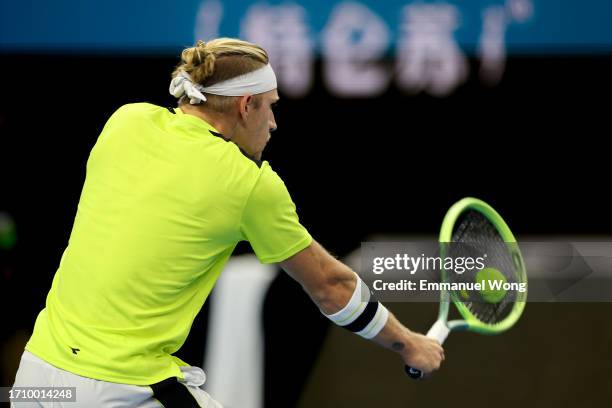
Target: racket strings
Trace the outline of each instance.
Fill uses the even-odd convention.
[[[464,214],[454,232],[452,239],[453,243],[449,247],[449,253],[453,258],[460,257],[483,257],[486,253],[485,266],[495,268],[503,274],[507,282],[515,282],[517,274],[510,251],[493,224],[482,214],[473,210],[469,210]],[[501,321],[511,313],[516,297],[515,291],[508,291],[499,302],[493,303],[485,301],[478,292],[472,291],[468,293],[452,293],[458,299],[462,299],[462,302],[475,317],[484,322],[492,324]],[[475,282],[478,269],[461,273],[446,273],[448,281],[465,282]]]

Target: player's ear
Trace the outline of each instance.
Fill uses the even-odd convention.
[[[239,113],[242,119],[246,120],[249,114],[253,107],[253,96],[251,95],[245,95],[239,97],[238,101]]]

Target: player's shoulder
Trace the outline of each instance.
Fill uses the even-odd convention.
[[[142,102],[140,103],[132,103],[123,105],[116,109],[108,119],[105,126],[105,131],[113,131],[130,132],[137,128],[142,130],[151,127],[163,127],[172,120],[172,114],[169,109],[149,103]]]
[[[227,166],[232,167],[231,174],[239,179],[244,180],[244,176],[251,180],[251,189],[260,179],[267,180],[273,179],[278,176],[272,169],[269,163],[265,161],[258,160],[247,153],[235,143],[221,134],[215,132],[211,130],[210,133],[226,148],[222,150],[221,166],[225,167]]]
[[[259,193],[266,194],[275,195],[273,194],[283,193],[286,187],[283,181],[276,171],[272,167],[267,161],[261,162],[257,171],[257,179],[256,183],[254,187]]]
[[[277,173],[272,167],[268,161],[262,161],[262,162],[258,164],[260,177],[269,180],[278,181],[282,181]]]
[[[122,118],[126,119],[132,117],[140,117],[150,115],[170,114],[167,108],[164,108],[160,106],[149,103],[143,102],[138,103],[131,103],[123,105],[116,109],[112,116],[112,117],[117,118]]]

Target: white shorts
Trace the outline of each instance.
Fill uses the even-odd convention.
[[[24,351],[16,377],[14,387],[76,387],[76,402],[13,402],[10,407],[19,408],[65,408],[93,408],[97,407],[106,408],[157,408],[161,407],[176,408],[200,407],[209,408],[222,408],[221,404],[214,400],[200,387],[188,384],[174,377],[150,386],[141,386],[108,382],[80,376],[56,367],[50,364],[31,353]],[[186,370],[197,371],[202,369],[189,366]]]

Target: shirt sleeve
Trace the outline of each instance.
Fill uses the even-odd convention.
[[[300,223],[295,206],[284,183],[265,161],[262,165],[261,174],[249,196],[243,214],[240,228],[244,239],[249,241],[259,260],[263,263],[276,263],[287,259],[311,244],[312,238],[305,228]]]

